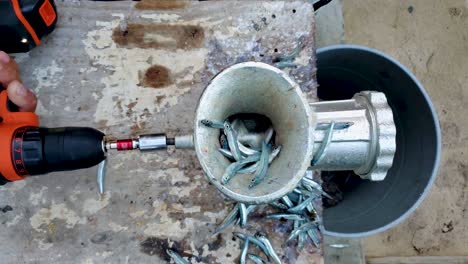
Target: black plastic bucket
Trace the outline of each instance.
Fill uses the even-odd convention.
[[[384,92],[393,111],[397,132],[397,146],[393,165],[384,181],[374,182],[364,180],[343,194],[343,200],[336,206],[324,209],[324,220],[325,234],[342,237],[363,237],[384,231],[398,224],[415,210],[426,196],[436,177],[440,156],[440,130],[437,115],[429,97],[423,87],[410,71],[396,60],[379,51],[365,47],[350,45],[338,45],[322,48],[317,51],[317,77],[319,86],[318,91],[319,98],[323,100],[337,100],[350,98],[356,93],[363,90],[372,90]]]

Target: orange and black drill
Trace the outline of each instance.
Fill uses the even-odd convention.
[[[92,128],[78,128],[72,127],[51,129],[38,127],[38,118],[34,113],[18,112],[17,107],[8,100],[6,92],[0,84],[0,184],[23,179],[28,175],[34,175],[43,174],[54,171],[72,170],[94,166],[106,158],[103,140],[104,134]],[[53,0],[1,0],[0,5],[0,49],[8,53],[25,52],[40,44],[40,39],[54,30],[57,20],[57,10]]]
[[[0,87],[0,185],[13,181],[22,180],[28,176],[39,175],[57,171],[68,171],[92,167],[98,164],[104,164],[99,168],[97,181],[100,193],[104,192],[104,174],[106,154],[108,150],[125,151],[135,150],[148,151],[165,149],[170,145],[177,145],[174,138],[167,138],[164,133],[141,135],[136,138],[113,140],[107,140],[102,132],[90,127],[77,127],[45,128],[39,127],[38,115],[30,112],[18,112],[17,107],[8,99],[6,91]]]
[[[27,112],[15,112],[17,107],[10,102],[8,98],[5,90],[0,93],[0,184],[2,185],[11,181],[21,180],[30,175],[36,175],[43,174],[55,171],[65,171],[91,167],[98,164],[105,159],[105,151],[104,134],[96,129],[83,127],[47,128],[42,128],[38,127],[39,123],[37,114]]]
[[[43,174],[54,171],[72,170],[94,166],[106,158],[103,140],[104,134],[92,128],[78,128],[72,127],[51,129],[38,127],[38,117],[33,113],[17,111],[17,107],[8,100],[6,92],[0,84],[0,184],[23,179],[28,175],[34,175]],[[41,38],[54,30],[57,20],[57,10],[53,0],[1,0],[0,5],[0,49],[8,53],[25,52],[40,44]]]
[[[168,138],[163,134],[157,134],[141,135],[137,138],[106,141],[103,133],[95,129],[86,127],[44,128],[39,127],[38,116],[33,113],[25,112],[18,112],[18,107],[8,100],[7,93],[0,84],[0,185],[13,181],[21,180],[30,175],[38,175],[56,171],[66,171],[92,167],[100,163],[97,180],[100,194],[104,191],[105,160],[107,150],[112,150],[122,151],[138,149],[143,151],[163,149],[176,143],[174,139]],[[40,44],[40,39],[53,30],[57,21],[56,7],[53,0],[0,0],[0,49],[8,53],[25,52]]]
[[[0,3],[0,50],[4,51],[8,53],[26,52],[41,43],[41,38],[53,31],[57,22],[57,11],[53,0],[2,0]]]

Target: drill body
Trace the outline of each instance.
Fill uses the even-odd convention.
[[[44,174],[55,171],[65,171],[91,167],[96,165],[105,159],[106,155],[104,143],[104,134],[96,129],[83,127],[47,128],[40,128],[38,118],[34,113],[24,112],[16,112],[12,111],[11,103],[9,103],[6,91],[1,91],[0,97],[0,184],[4,184],[11,181],[21,180],[30,175],[37,175]]]
[[[33,48],[41,43],[40,39],[54,30],[57,20],[57,12],[55,4],[53,0],[2,0],[0,3],[0,50],[4,51],[8,53],[26,52]]]

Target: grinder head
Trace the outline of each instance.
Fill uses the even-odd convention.
[[[196,114],[194,132],[194,142],[197,155],[201,165],[209,181],[228,197],[241,202],[257,204],[264,203],[278,199],[292,191],[304,175],[312,157],[313,141],[313,135],[315,124],[315,116],[299,86],[280,70],[267,64],[255,62],[246,62],[229,67],[216,76],[206,88],[199,102]],[[267,176],[262,183],[252,189],[247,188],[253,175],[247,174],[238,174],[226,185],[221,184],[221,178],[230,162],[217,150],[221,147],[219,142],[220,130],[209,128],[199,123],[201,119],[222,121],[231,116],[240,113],[252,113],[264,115],[269,118],[276,133],[276,144],[283,146],[280,154],[271,164],[268,170]]]

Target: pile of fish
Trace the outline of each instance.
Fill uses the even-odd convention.
[[[256,246],[261,249],[268,259],[273,259],[277,264],[281,264],[281,261],[279,257],[276,253],[271,243],[263,232],[258,232],[253,236],[252,236],[238,232],[233,232],[234,236],[244,241],[241,252],[240,263],[245,264],[247,256],[256,263],[270,263],[259,256],[254,254],[248,253],[250,242]]]
[[[286,242],[289,242],[295,239],[297,239],[299,251],[303,249],[308,238],[318,249],[320,246],[320,240],[321,218],[312,203],[316,200],[320,200],[322,195],[331,198],[332,197],[322,190],[321,186],[312,179],[312,171],[308,171],[300,183],[292,192],[282,198],[278,201],[270,204],[284,211],[281,213],[273,214],[265,216],[268,219],[283,219],[293,221],[293,228]]]
[[[228,120],[221,122],[203,119],[199,122],[208,127],[218,129],[223,129],[223,135],[220,139],[221,148],[218,151],[232,162],[226,169],[221,179],[221,184],[227,184],[232,178],[238,174],[253,174],[253,177],[248,187],[251,188],[255,187],[263,181],[267,175],[269,165],[277,157],[281,150],[282,146],[280,145],[273,147],[272,140],[274,132],[271,126],[265,133],[265,135],[261,143],[261,149],[257,149],[243,145],[239,140],[237,132],[233,128],[231,124]]]
[[[267,220],[282,220],[293,221],[293,227],[285,244],[297,239],[297,247],[300,252],[305,247],[305,243],[309,240],[315,247],[320,248],[321,219],[313,204],[323,196],[333,199],[330,195],[323,191],[322,186],[313,180],[312,171],[308,170],[300,182],[292,192],[279,199],[267,204],[280,210],[273,214],[266,215]],[[238,135],[229,121],[220,122],[208,120],[201,120],[202,124],[208,127],[223,130],[223,134],[220,138],[221,147],[219,151],[232,162],[227,168],[221,180],[222,184],[226,184],[236,175],[240,173],[254,174],[249,188],[257,186],[265,177],[270,163],[277,157],[281,150],[281,145],[274,147],[272,141],[274,131],[271,127],[265,132],[261,144],[261,149],[256,149],[251,146],[247,147],[239,141]],[[233,235],[243,241],[240,260],[241,264],[246,263],[247,258],[256,263],[271,263],[270,261],[280,264],[281,260],[266,235],[258,230],[254,235],[250,235],[234,231]],[[238,225],[242,228],[246,227],[249,215],[258,205],[247,205],[243,203],[237,203],[217,228],[214,235],[218,234],[233,225]],[[186,260],[174,251],[168,249],[167,253],[176,264],[189,264]],[[248,252],[250,245],[257,246],[266,258]],[[330,128],[333,129],[333,123]]]
[[[321,195],[333,199],[330,195],[323,191],[320,185],[312,179],[312,171],[309,170],[295,189],[287,195],[276,201],[269,203],[269,205],[279,209],[277,213],[266,215],[266,219],[271,220],[284,220],[293,221],[293,227],[286,242],[287,243],[297,239],[297,247],[300,252],[305,246],[305,244],[309,239],[315,247],[320,248],[321,234],[321,219],[313,205],[313,201],[321,199]],[[241,251],[240,264],[246,263],[247,257],[255,263],[270,263],[270,261],[281,264],[281,260],[266,235],[262,231],[257,231],[254,236],[234,231],[233,235],[243,241]],[[216,235],[234,224],[238,224],[242,228],[246,227],[248,214],[252,212],[258,205],[246,205],[242,203],[237,203],[216,230],[215,235]],[[189,263],[174,251],[168,249],[168,253],[176,264],[187,264]],[[253,254],[248,252],[251,244],[257,247],[262,251],[266,258]]]

